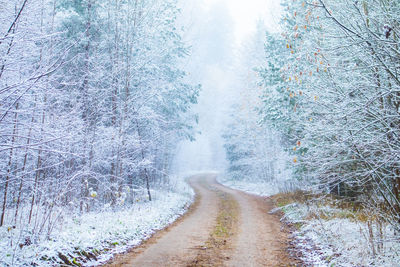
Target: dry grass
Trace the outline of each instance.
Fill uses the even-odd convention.
[[[308,192],[299,190],[295,190],[297,191],[286,193],[280,193],[275,195],[271,197],[276,207],[281,207],[294,203],[304,203],[313,198],[312,197]]]
[[[312,194],[309,192],[299,190],[287,193],[280,193],[271,197],[276,207],[283,207],[290,204],[297,203],[309,205],[315,209],[311,209],[306,219],[309,220],[318,218],[319,219],[329,220],[336,219],[348,219],[363,222],[374,221],[379,220],[378,216],[363,206],[360,202],[356,202],[345,198],[341,198],[330,194],[323,195],[319,194]],[[322,208],[328,206],[337,209],[336,211],[332,211],[328,213],[324,212]]]
[[[223,266],[224,261],[230,258],[224,257],[224,251],[230,249],[230,239],[237,230],[237,226],[239,210],[238,203],[234,200],[232,196],[222,192],[218,192],[219,200],[220,198],[218,215],[216,220],[216,224],[208,239],[204,245],[198,248],[199,250],[197,257],[186,266],[194,267],[207,266]]]

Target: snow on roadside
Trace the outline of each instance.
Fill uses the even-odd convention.
[[[219,176],[217,180],[220,183],[228,187],[246,192],[252,194],[263,196],[270,196],[279,193],[279,191],[277,185],[273,183],[254,182],[250,183],[245,181],[241,181],[237,180],[237,181],[222,178]]]
[[[294,241],[297,250],[301,252],[301,258],[305,264],[312,266],[389,266],[399,266],[400,256],[400,243],[393,228],[389,225],[382,225],[382,229],[378,229],[376,222],[370,223],[371,228],[368,227],[368,222],[364,222],[348,216],[340,217],[347,213],[351,215],[348,211],[325,205],[321,206],[293,203],[274,210],[280,210],[284,212],[283,221],[292,224],[297,224],[298,230],[293,233]],[[323,214],[325,218],[315,218],[317,213]]]
[[[357,220],[349,216],[345,216],[347,211],[329,206],[320,206],[316,204],[309,205],[298,203],[292,203],[276,209],[270,212],[282,211],[284,214],[282,221],[292,225],[296,228],[292,235],[297,254],[306,266],[388,266],[399,266],[400,258],[400,244],[399,239],[394,230],[390,225],[382,225],[382,230],[379,230],[375,222],[370,224],[371,228],[368,227],[368,223]],[[217,180],[222,184],[229,187],[253,194],[264,196],[271,196],[280,192],[279,187],[269,183],[254,183],[242,181],[233,181],[221,179]],[[320,218],[316,218],[315,214],[321,214],[324,219]],[[372,233],[373,239],[371,239],[370,229],[372,229]],[[375,255],[372,247],[372,243],[375,250]]]
[[[86,262],[82,266],[95,266],[105,262],[114,256],[113,254],[123,252],[147,239],[156,231],[166,227],[186,212],[193,200],[194,192],[189,186],[177,185],[181,190],[170,191],[153,191],[154,201],[141,201],[123,210],[117,211],[105,210],[101,212],[93,212],[78,216],[70,215],[59,228],[55,229],[48,240],[44,240],[36,244],[20,247],[16,244],[10,244],[12,232],[18,233],[20,229],[11,229],[4,227],[0,228],[0,248],[2,252],[0,256],[0,266],[54,266],[55,260],[60,262],[59,253],[66,255],[71,262],[79,260],[79,252],[90,253],[97,256]]]

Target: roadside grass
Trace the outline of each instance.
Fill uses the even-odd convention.
[[[321,219],[325,220],[340,219],[349,219],[353,221],[364,222],[376,222],[380,218],[367,209],[358,202],[350,201],[349,199],[341,198],[328,194],[323,195],[321,194],[313,194],[306,191],[298,190],[293,192],[276,194],[271,197],[276,207],[280,208],[284,212],[290,210],[293,204],[305,204],[308,208],[307,216],[304,220]]]
[[[288,225],[293,237],[292,244],[294,248],[292,252],[299,256],[306,266],[368,266],[372,265],[379,266],[397,266],[399,257],[400,245],[397,231],[391,224],[384,220],[385,216],[385,209],[379,209],[383,212],[378,214],[371,208],[365,207],[359,202],[347,198],[341,198],[331,195],[314,194],[304,191],[297,191],[288,193],[281,193],[271,197],[276,207],[272,212],[281,212],[283,222]]]
[[[21,228],[9,226],[0,228],[0,249],[4,252],[0,257],[0,266],[97,266],[108,261],[116,254],[122,253],[139,244],[153,235],[156,231],[167,227],[183,215],[189,208],[193,199],[191,190],[187,187],[187,191],[176,192],[166,191],[153,191],[154,201],[138,202],[122,207],[118,210],[106,209],[95,212],[86,213],[82,216],[74,213],[67,213],[61,223],[55,228],[50,236],[34,241],[26,237],[28,233]]]

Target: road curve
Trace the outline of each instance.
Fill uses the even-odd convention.
[[[196,192],[197,200],[189,212],[180,220],[165,230],[160,231],[142,245],[125,254],[118,256],[105,267],[130,266],[236,266],[292,266],[295,265],[286,252],[287,242],[287,235],[281,231],[281,225],[278,217],[267,213],[273,206],[271,201],[267,198],[263,198],[251,195],[222,186],[216,182],[216,174],[204,174],[191,177],[189,181]],[[239,214],[231,237],[223,241],[230,244],[222,251],[224,262],[210,260],[206,263],[197,264],[195,259],[199,257],[201,250],[206,249],[210,236],[216,226],[217,217],[221,208],[221,193],[234,200],[239,208]]]

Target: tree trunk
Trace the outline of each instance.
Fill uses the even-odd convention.
[[[0,227],[3,226],[4,222],[6,209],[7,199],[8,189],[10,180],[12,163],[13,153],[13,148],[15,141],[17,129],[18,115],[18,108],[19,104],[17,102],[16,107],[14,121],[13,133],[12,138],[10,151],[6,178],[4,190],[4,195],[3,200],[2,211],[0,221]]]
[[[28,224],[32,223],[31,222],[34,204],[37,194],[38,186],[38,182],[40,177],[41,169],[41,161],[42,147],[40,146],[39,148],[37,160],[36,167],[35,175],[33,192],[30,210],[29,215]],[[43,109],[42,113],[41,126],[40,135],[41,139],[39,140],[43,140],[43,136],[45,117],[45,110]],[[47,101],[46,94],[44,97],[44,103],[48,102]]]
[[[22,175],[21,176],[20,182],[18,190],[18,195],[16,204],[16,208],[14,218],[14,224],[16,224],[19,210],[20,202],[21,202],[22,192],[24,177],[25,177],[24,172],[26,168],[26,166],[28,155],[28,151],[30,143],[31,137],[30,139],[32,128],[32,124],[33,126],[35,112],[33,112],[31,122],[30,128],[29,128],[27,140],[26,147],[23,164],[21,171]]]
[[[118,66],[120,66],[119,58],[120,34],[118,23],[115,23],[114,36],[114,51],[110,52],[112,63],[113,72],[112,85],[113,89],[112,94],[111,104],[112,114],[111,123],[114,130],[117,129],[118,111],[118,89],[119,87]],[[117,180],[117,173],[119,165],[119,157],[118,155],[119,145],[115,146],[116,135],[117,134],[113,133],[112,138],[112,147],[111,163],[110,178],[111,204],[114,205],[116,204],[116,193],[118,186],[116,186]],[[119,5],[119,1],[115,1],[115,17],[119,12],[120,8]],[[118,141],[119,144],[119,138]]]
[[[84,158],[82,164],[85,167],[86,167],[88,163],[87,158],[87,151],[91,149],[89,149],[89,142],[88,140],[90,129],[91,122],[89,104],[90,104],[89,97],[89,86],[90,64],[91,42],[90,38],[91,36],[91,24],[92,0],[87,0],[87,11],[86,30],[85,35],[87,40],[84,49],[85,56],[84,69],[85,74],[81,89],[83,93],[83,121],[85,122],[84,131],[84,138],[83,142]],[[89,194],[88,181],[86,174],[81,176],[80,208],[80,212],[84,212],[86,204],[86,210],[89,209],[87,205],[86,200]],[[87,168],[84,168],[86,172]]]
[[[141,148],[141,157],[143,161],[145,160],[145,156],[144,149],[142,141],[142,137],[139,125],[137,118],[135,119],[137,132],[139,140],[139,144]],[[146,186],[149,201],[152,201],[152,197],[151,196],[149,180],[150,180],[149,174],[147,169],[145,166],[144,170]]]
[[[395,216],[396,216],[399,223],[400,223],[400,172],[399,168],[396,168],[395,173],[395,178],[393,182],[393,186],[394,202],[394,206]]]

